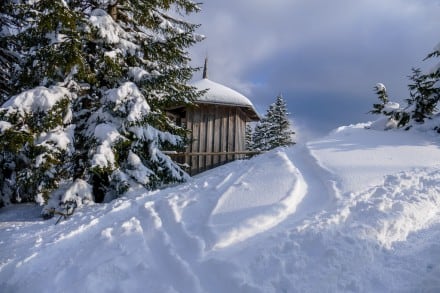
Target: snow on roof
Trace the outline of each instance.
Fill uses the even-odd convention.
[[[205,78],[198,81],[193,84],[198,90],[204,90],[208,89],[208,92],[203,96],[198,99],[198,102],[216,103],[223,104],[233,105],[248,106],[253,106],[249,99],[245,97],[245,96],[234,90],[218,83],[212,81],[206,78]]]
[[[228,105],[239,106],[247,108],[252,111],[250,113],[253,119],[255,116],[257,120],[259,117],[251,101],[246,97],[240,93],[230,88],[220,84],[212,81],[207,78],[202,79],[191,84],[199,90],[204,90],[208,89],[207,93],[201,97],[196,101],[197,103],[216,104]]]

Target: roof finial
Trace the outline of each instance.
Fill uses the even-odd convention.
[[[203,79],[207,79],[208,77],[207,67],[208,61],[208,57],[205,57],[204,67],[203,74]]]

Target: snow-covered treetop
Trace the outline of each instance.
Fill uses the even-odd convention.
[[[377,83],[376,86],[377,90],[380,91],[386,91],[386,88],[384,84],[382,83]]]

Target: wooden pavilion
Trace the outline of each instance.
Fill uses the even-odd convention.
[[[201,172],[215,167],[236,159],[242,159],[251,152],[246,152],[245,136],[246,123],[253,121],[259,121],[260,119],[253,105],[248,98],[238,92],[218,83],[209,80],[207,74],[207,61],[205,58],[205,64],[202,79],[192,84],[199,90],[207,90],[206,94],[197,100],[194,107],[179,107],[169,110],[169,114],[179,125],[183,125],[190,130],[189,144],[185,153],[175,155],[181,157],[178,161],[187,165],[189,174],[194,175]]]

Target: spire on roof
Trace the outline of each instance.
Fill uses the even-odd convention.
[[[208,78],[207,65],[208,61],[208,57],[205,57],[204,67],[203,74],[203,79],[207,79]]]

